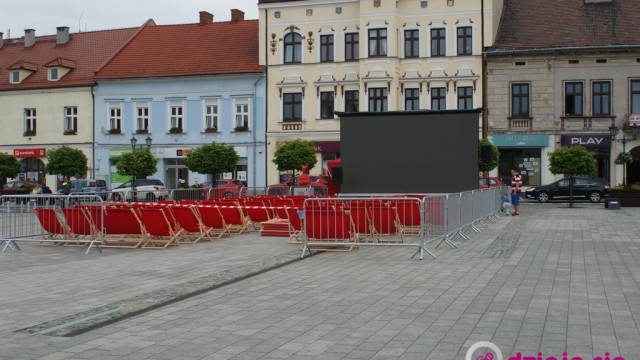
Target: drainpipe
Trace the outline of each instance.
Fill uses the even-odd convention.
[[[253,186],[257,187],[256,177],[257,167],[257,125],[257,92],[256,87],[257,89],[257,84],[263,77],[265,73],[266,69],[265,69],[254,83],[253,86],[253,122],[254,120],[253,129]]]
[[[268,9],[265,8],[265,33],[264,35],[265,39],[264,43],[265,49],[265,102],[264,110],[265,114],[265,171],[265,187],[268,186],[268,140],[267,136],[268,130],[268,103],[269,105],[268,96],[268,50]]]
[[[96,145],[95,140],[95,129],[96,131],[95,122],[95,95],[94,90],[96,85],[94,83],[91,87],[92,105],[92,141],[91,150],[92,164],[91,177],[92,179],[96,179],[95,174],[96,163],[95,162],[96,158],[95,153],[95,149]]]

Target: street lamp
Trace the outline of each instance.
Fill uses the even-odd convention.
[[[137,146],[137,140],[135,136],[132,136],[131,140],[130,138],[130,143],[133,150],[137,149],[135,148],[141,149],[143,148],[143,144],[138,147]],[[137,199],[136,193],[135,190],[135,185],[134,187],[136,176],[135,178],[135,174],[132,179],[131,188],[134,200]],[[146,149],[149,150],[152,144],[152,139],[149,135],[145,140]]]
[[[611,136],[612,136],[612,140],[616,141],[622,144],[623,148],[623,153],[626,153],[626,143],[636,140],[639,128],[636,124],[629,126],[632,131],[633,139],[627,139],[623,131],[623,139],[615,139],[616,136],[620,129],[613,123],[609,128]],[[625,161],[623,169],[623,185],[626,185],[626,168],[627,164]]]

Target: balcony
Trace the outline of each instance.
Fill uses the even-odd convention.
[[[509,117],[508,120],[509,130],[516,131],[529,131],[533,129],[532,125],[533,121],[533,118],[527,117],[516,117],[518,118]]]
[[[302,131],[303,127],[303,123],[301,122],[282,122],[282,130],[285,131]]]
[[[615,121],[615,116],[564,116],[560,117],[561,121],[561,131],[584,131],[588,130],[608,132],[610,127]]]

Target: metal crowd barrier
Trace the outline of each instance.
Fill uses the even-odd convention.
[[[0,247],[4,244],[3,253],[6,249],[21,250],[17,242],[35,242],[43,246],[88,246],[86,254],[94,247],[101,253],[100,245],[104,244],[104,237],[100,228],[95,224],[102,224],[102,216],[105,205],[101,195],[87,195],[79,193],[71,195],[6,195],[0,197]]]
[[[267,186],[265,193],[268,195],[315,195],[324,196],[328,194],[328,186],[289,186],[277,185]]]

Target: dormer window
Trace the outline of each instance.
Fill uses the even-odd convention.
[[[59,72],[57,67],[54,67],[49,69],[49,81],[55,81],[59,80]]]
[[[10,82],[13,84],[19,84],[20,82],[20,74],[19,70],[15,70],[10,72]]]

